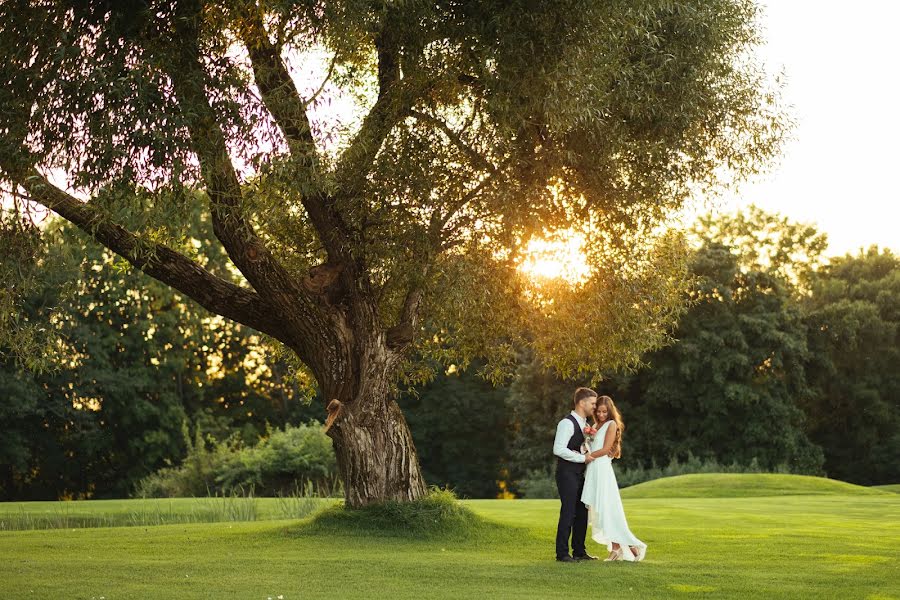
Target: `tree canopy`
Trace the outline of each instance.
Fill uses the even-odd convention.
[[[79,224],[159,278],[199,296],[240,296],[242,309],[205,297],[205,306],[282,339],[290,328],[254,314],[255,294],[290,297],[295,306],[311,296],[309,268],[324,263],[353,271],[381,303],[373,307],[386,328],[409,325],[413,308],[426,303],[435,322],[463,332],[480,312],[473,297],[498,305],[512,290],[500,267],[471,265],[476,259],[510,260],[526,237],[571,227],[589,233],[596,275],[584,296],[627,297],[609,313],[638,299],[599,271],[641,264],[644,235],[698,187],[716,187],[723,164],[739,176],[758,169],[775,152],[782,130],[771,89],[750,51],[758,41],[751,2],[531,3],[223,2],[35,3],[11,0],[3,5],[3,140],[0,163],[10,184]],[[207,274],[188,284],[174,269],[196,269],[187,259],[183,194],[191,184],[206,188],[217,232],[245,280],[235,289]],[[332,56],[329,87],[361,95],[369,110],[360,124],[337,124],[326,133],[327,119],[311,120],[310,112],[322,98],[299,94],[283,59],[324,47]],[[92,198],[87,205],[52,185],[44,176],[57,169],[66,173],[72,189]],[[298,340],[284,340],[310,364],[318,359]],[[495,340],[477,345],[483,354],[497,355]],[[569,369],[582,363],[563,356],[559,366]],[[459,332],[452,340],[463,345],[473,337]],[[124,216],[138,216],[134,226],[124,230]]]

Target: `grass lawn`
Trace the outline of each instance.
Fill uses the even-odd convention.
[[[738,487],[733,497],[628,498],[624,501],[632,530],[650,546],[643,564],[605,563],[558,564],[552,558],[558,502],[549,500],[472,500],[464,503],[485,521],[468,535],[446,538],[384,533],[364,527],[324,527],[308,519],[0,532],[0,598],[266,598],[291,600],[301,598],[644,598],[706,597],[711,598],[900,598],[900,496],[889,492],[766,496],[749,497]],[[127,512],[128,501],[108,505]],[[589,549],[598,555],[604,551],[589,541]]]
[[[877,490],[888,491],[900,494],[900,484],[890,484],[888,485],[875,486],[872,488]]]
[[[133,526],[185,523],[235,521],[247,521],[302,518],[307,516],[324,506],[332,505],[336,500],[296,497],[274,498],[209,497],[201,498],[128,499],[78,501],[0,502],[0,532],[12,530],[31,529]]]

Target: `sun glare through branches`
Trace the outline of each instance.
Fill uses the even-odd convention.
[[[538,283],[542,280],[563,280],[573,284],[581,284],[588,278],[590,270],[584,253],[585,239],[583,235],[569,231],[565,231],[548,238],[535,238],[528,243],[518,268]]]

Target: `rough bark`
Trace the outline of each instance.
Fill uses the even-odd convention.
[[[386,347],[378,343],[373,343],[362,350],[358,362],[363,368],[353,390],[342,384],[336,388],[340,392],[334,397],[341,402],[340,413],[327,433],[332,437],[345,492],[345,505],[355,508],[386,501],[411,501],[423,497],[427,490],[410,430],[393,394],[390,378],[391,359]]]
[[[410,431],[398,405],[391,397],[384,395],[380,397],[370,397],[366,403],[353,403],[329,434],[333,437],[339,467],[345,491],[345,502],[348,507],[357,508],[378,502],[391,501],[411,501],[423,497],[426,492],[426,485],[420,469],[417,455]]]

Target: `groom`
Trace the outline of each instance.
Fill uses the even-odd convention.
[[[561,504],[556,540],[556,560],[563,562],[575,562],[583,560],[597,560],[586,552],[585,543],[588,515],[587,507],[580,501],[583,489],[586,465],[594,459],[589,455],[581,454],[580,448],[585,439],[584,432],[587,417],[593,413],[598,395],[592,389],[581,387],[575,391],[573,411],[557,424],[553,452],[557,457],[556,478]],[[569,539],[571,535],[572,555],[569,554]]]

